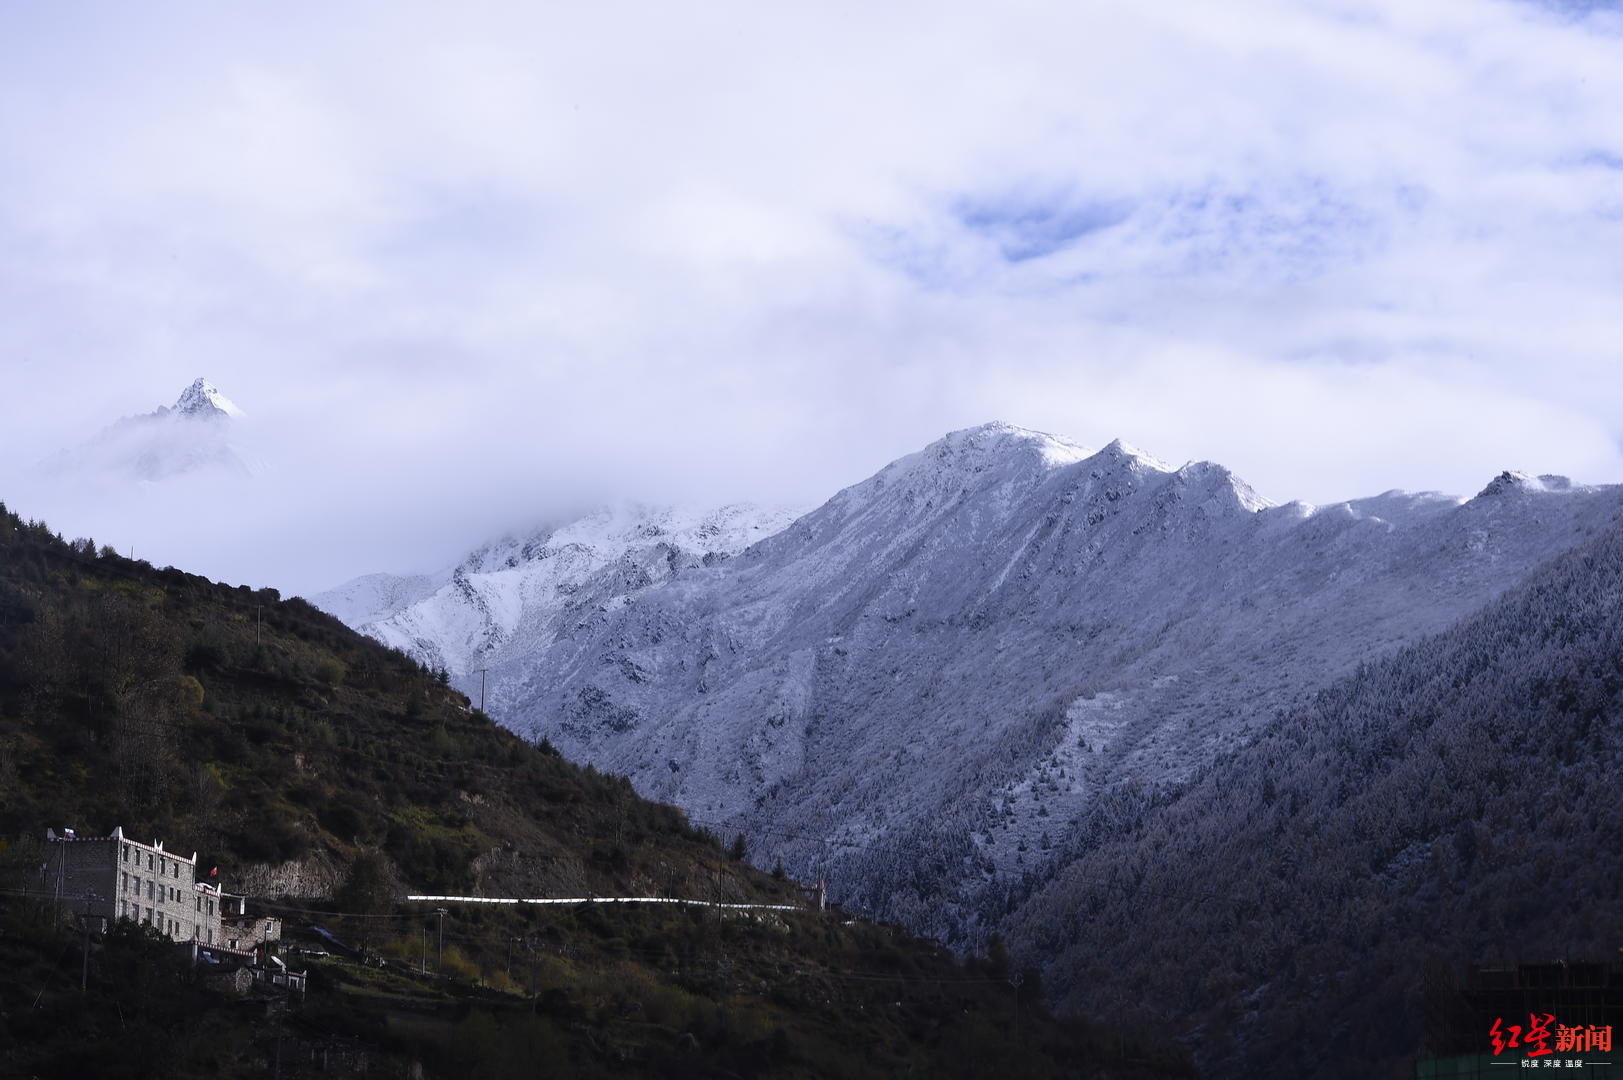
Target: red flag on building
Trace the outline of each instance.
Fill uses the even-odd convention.
[[[211,868],[209,875],[211,877],[216,876],[218,872],[218,866]]]

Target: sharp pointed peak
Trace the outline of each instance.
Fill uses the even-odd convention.
[[[175,413],[191,416],[213,416],[217,414],[232,418],[241,417],[244,412],[205,378],[199,377],[182,392],[173,407]]]
[[[1236,506],[1249,512],[1255,512],[1275,506],[1273,502],[1258,492],[1226,466],[1215,462],[1202,460],[1188,462],[1173,473],[1173,483],[1189,489],[1203,490],[1212,494],[1220,494],[1223,499],[1232,501]]]
[[[1094,456],[1094,458],[1142,466],[1156,472],[1168,473],[1174,471],[1170,465],[1117,436]]]

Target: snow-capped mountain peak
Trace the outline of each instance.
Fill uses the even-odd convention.
[[[1172,466],[1126,442],[1119,437],[1114,439],[1095,455],[1095,459],[1130,465],[1134,464],[1146,470],[1164,473],[1175,471]]]
[[[1223,466],[1203,461],[1186,464],[1174,472],[1173,483],[1180,488],[1200,492],[1205,498],[1231,502],[1243,511],[1254,512],[1271,507],[1275,504],[1255,491],[1250,485]]]
[[[1540,492],[1565,492],[1573,490],[1574,484],[1568,477],[1554,474],[1543,474],[1536,477],[1520,472],[1507,470],[1497,476],[1476,495],[1477,499],[1515,492],[1535,493]]]
[[[256,470],[233,443],[241,431],[229,421],[245,416],[242,410],[205,379],[198,378],[179,395],[173,407],[160,406],[150,412],[127,416],[114,422],[82,445],[60,451],[40,463],[45,474],[54,478],[94,484],[156,483],[187,474],[199,475],[219,471],[239,477],[252,476]]]
[[[961,465],[984,465],[986,461],[1013,457],[1033,459],[1050,468],[1072,464],[1091,455],[1092,450],[1061,436],[1022,427],[1003,421],[993,421],[978,426],[949,433],[928,446],[915,457],[931,461]]]
[[[520,651],[544,644],[586,622],[634,602],[637,595],[682,573],[721,563],[782,530],[799,515],[797,510],[736,504],[705,510],[620,503],[575,519],[483,544],[450,570],[415,576],[369,575],[313,597],[314,603],[372,636],[447,669],[461,682],[480,667],[502,662],[510,643]]]
[[[244,415],[240,408],[204,378],[200,377],[183,391],[173,407],[173,412],[184,416],[216,418],[220,417],[239,418]]]
[[[920,450],[891,462],[871,477],[838,493],[830,504],[853,509],[870,505],[883,493],[897,493],[920,509],[938,508],[972,490],[983,490],[1011,484],[1018,488],[1041,482],[1058,469],[1086,460],[1094,451],[1067,439],[1000,421],[948,433]]]

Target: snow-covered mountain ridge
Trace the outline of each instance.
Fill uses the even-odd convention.
[[[566,752],[631,776],[644,792],[685,806],[699,818],[748,833],[799,873],[829,873],[839,895],[948,938],[983,932],[1028,885],[1053,870],[1075,821],[1115,793],[1175,781],[1245,739],[1269,716],[1366,660],[1455,622],[1618,513],[1619,490],[1502,476],[1472,499],[1395,492],[1325,507],[1270,503],[1223,466],[1201,462],[1174,469],[1117,441],[1095,452],[1061,438],[996,423],[946,435],[727,558],[658,560],[630,553],[556,580],[574,590],[555,616],[527,622],[488,598],[473,578],[516,571],[505,545],[435,594],[461,590],[463,623],[411,622],[419,604],[362,629],[436,657],[465,679],[467,655],[489,668],[490,713],[519,730],[548,736]]]
[[[370,574],[312,598],[313,602],[355,628],[453,674],[466,690],[478,683],[477,672],[548,644],[559,631],[588,614],[630,603],[637,593],[669,579],[679,570],[728,558],[794,520],[795,511],[737,504],[708,511],[624,504],[600,509],[579,519],[482,545],[452,568],[425,575]]]

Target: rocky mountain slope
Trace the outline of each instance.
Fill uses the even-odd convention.
[[[1470,499],[1396,492],[1326,507],[1269,503],[1222,466],[1201,462],[1175,469],[1118,442],[1097,451],[1042,433],[996,423],[952,434],[884,469],[730,559],[689,561],[594,589],[536,634],[514,626],[488,661],[490,711],[518,731],[545,734],[568,752],[631,776],[641,791],[680,803],[698,818],[745,831],[799,874],[829,876],[836,894],[951,940],[978,940],[1007,909],[1061,867],[1085,818],[1183,780],[1358,664],[1449,626],[1492,600],[1539,563],[1602,527],[1619,503],[1619,491],[1505,473]],[[427,633],[424,642],[452,658],[466,654],[466,635]]]

